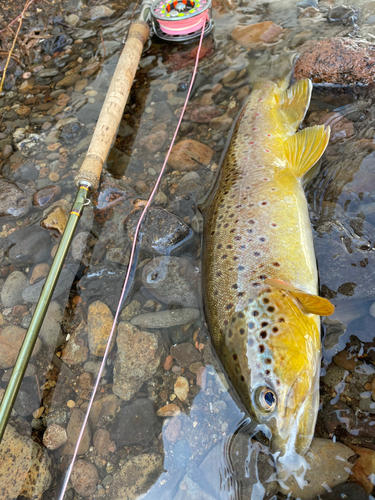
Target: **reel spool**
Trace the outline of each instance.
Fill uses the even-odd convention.
[[[153,30],[158,37],[164,40],[181,42],[194,40],[200,36],[204,24],[205,26],[204,36],[210,33],[214,26],[211,16],[211,0],[157,0],[152,4],[151,13]]]

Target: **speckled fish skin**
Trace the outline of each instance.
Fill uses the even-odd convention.
[[[214,346],[231,381],[247,410],[255,421],[266,424],[272,430],[271,449],[282,454],[291,451],[303,454],[307,451],[313,435],[319,402],[320,338],[320,318],[315,314],[307,314],[291,291],[270,285],[268,279],[281,280],[308,294],[317,295],[317,271],[307,204],[301,184],[302,171],[291,167],[292,156],[285,151],[285,141],[295,133],[309,105],[311,90],[310,81],[298,82],[290,91],[285,83],[263,85],[253,90],[238,120],[218,179],[204,210],[203,267],[204,299],[206,318]],[[261,411],[254,400],[258,387],[272,387],[277,396],[276,409],[269,414]],[[323,127],[314,131],[322,137],[314,144],[319,149],[314,158],[318,160],[328,143],[329,131]]]

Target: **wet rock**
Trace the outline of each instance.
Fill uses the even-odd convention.
[[[265,498],[269,498],[269,494],[275,493],[275,484],[272,480],[275,470],[270,459],[267,448],[256,441],[251,441],[249,436],[240,432],[233,438],[230,446],[228,447],[226,440],[222,440],[218,445],[213,448],[203,461],[199,468],[211,488],[214,498],[220,498],[220,491],[230,490],[241,491],[244,498]],[[229,453],[229,458],[225,459]]]
[[[187,368],[193,363],[201,361],[201,356],[199,352],[192,344],[188,343],[184,343],[172,346],[170,350],[172,357],[177,360],[178,365],[182,367]]]
[[[331,112],[329,113],[322,113],[324,114],[312,113],[309,117],[309,124],[318,125],[324,124],[330,126],[331,130],[330,138],[330,142],[333,144],[339,141],[354,136],[354,127],[353,123],[345,118],[344,116],[337,112]]]
[[[147,290],[159,300],[164,303],[189,307],[199,307],[200,285],[200,276],[199,269],[195,267],[187,260],[177,257],[157,257],[144,266],[142,277],[143,284]]]
[[[374,46],[368,43],[356,41],[350,38],[338,38],[327,39],[319,41],[312,45],[309,40],[310,46],[301,56],[297,61],[294,70],[294,79],[299,80],[305,78],[309,78],[315,83],[332,83],[346,86],[354,83],[367,85],[374,80],[375,72],[374,64],[375,60]]]
[[[83,320],[79,325],[70,332],[70,337],[68,341],[66,346],[62,352],[61,359],[66,363],[74,365],[84,363],[87,359],[89,351],[84,342],[84,338],[85,338],[87,334],[87,329],[86,324]]]
[[[36,264],[45,261],[49,258],[52,245],[51,239],[47,231],[37,227],[28,227],[10,235],[7,239],[7,244],[16,243],[9,249],[9,259],[17,265],[28,264]]]
[[[116,414],[120,404],[120,400],[113,394],[109,394],[109,395],[96,399],[93,404],[92,409],[90,413],[89,421],[91,428],[95,428],[99,424],[106,420],[112,420]]]
[[[151,401],[147,399],[138,399],[129,405],[122,408],[115,418],[110,430],[111,437],[115,442],[118,448],[123,446],[138,445],[145,446],[149,444],[160,428],[159,422],[157,418]],[[123,425],[126,421],[126,426]]]
[[[26,334],[26,330],[15,325],[10,325],[0,331],[0,368],[4,369],[13,367],[17,359],[18,353],[23,341]],[[38,338],[36,342],[35,346],[33,350],[33,357],[37,354],[41,348],[42,344],[41,340]]]
[[[4,217],[15,218],[24,217],[29,211],[31,207],[31,203],[29,199],[21,189],[15,184],[0,178],[0,217]]]
[[[368,314],[356,320],[351,322],[348,327],[346,333],[346,338],[350,338],[351,334],[355,336],[362,341],[367,342],[372,342],[375,336],[375,318],[374,318]]]
[[[103,457],[108,457],[110,452],[110,449],[112,442],[109,431],[104,429],[99,429],[94,433],[93,440],[93,444],[95,448],[97,454],[101,455]]]
[[[52,301],[49,306],[45,317],[43,321],[41,329],[39,334],[44,344],[51,348],[55,348],[60,345],[65,339],[62,333],[61,327],[63,316],[63,310],[59,303],[55,301]]]
[[[171,153],[168,159],[168,165],[179,171],[190,170],[198,170],[202,168],[202,165],[207,167],[210,163],[213,155],[213,150],[208,146],[197,141],[189,139],[186,139],[178,142],[172,149]]]
[[[39,171],[35,168],[35,164],[31,162],[27,163],[25,163],[20,165],[14,172],[12,175],[13,180],[16,181],[24,180],[28,181],[37,179],[39,175]]]
[[[212,119],[209,126],[215,130],[219,130],[226,131],[230,129],[233,123],[233,118],[230,117],[226,115],[221,115],[223,116],[217,117]]]
[[[356,356],[355,355],[351,355],[348,351],[344,350],[340,352],[335,356],[334,356],[333,360],[335,364],[347,370],[353,370],[356,366],[358,362],[358,360]]]
[[[64,34],[60,34],[53,37],[47,38],[42,41],[42,47],[44,51],[48,54],[52,55],[57,52],[60,52],[64,47],[72,42],[73,41]]]
[[[108,495],[108,500],[137,500],[142,494],[147,492],[154,484],[163,471],[163,456],[154,454],[143,454],[130,458],[125,464],[122,469],[114,474],[110,489]]]
[[[116,177],[120,177],[125,174],[125,172],[130,162],[130,157],[126,154],[114,147],[111,148],[107,161],[107,168],[110,173]]]
[[[353,466],[348,460],[354,453],[350,448],[340,443],[330,441],[325,439],[315,438],[312,442],[310,450],[304,457],[311,468],[306,470],[304,480],[306,481],[302,490],[293,476],[285,480],[284,485],[280,490],[285,494],[290,494],[294,497],[298,497],[302,500],[310,500],[317,496],[327,491],[327,486],[331,488],[346,482],[350,475],[350,471]],[[283,480],[281,472],[278,477]]]
[[[63,450],[63,454],[72,455],[81,429],[84,418],[84,412],[79,409],[74,409],[71,416],[66,430],[68,438]],[[89,425],[86,425],[82,438],[78,451],[78,455],[83,455],[88,451],[91,441],[91,433]]]
[[[48,454],[42,446],[30,438],[31,429],[27,423],[21,419],[10,422],[6,428],[4,436],[0,445],[0,497],[4,500],[12,500],[21,496],[28,499],[37,500],[41,500],[44,492],[49,488],[52,483],[54,472],[53,464]]]
[[[314,500],[348,500],[352,499],[359,500],[368,500],[368,495],[363,488],[356,484],[350,483],[347,483],[336,486],[330,492],[326,492],[314,498]]]
[[[30,284],[33,284],[37,282],[41,279],[45,278],[48,274],[50,268],[49,264],[45,263],[41,263],[36,265],[33,270],[32,273],[30,280]]]
[[[63,269],[58,280],[57,285],[53,294],[52,301],[61,295],[68,289],[70,289],[74,279],[74,274],[71,270],[67,269]],[[36,303],[38,300],[46,279],[44,279],[26,288],[22,294],[23,300],[30,303]]]
[[[22,293],[27,286],[29,286],[29,281],[23,273],[18,271],[13,271],[7,278],[1,291],[1,300],[4,307],[7,308],[13,307],[23,302],[22,297]]]
[[[5,145],[2,151],[2,157],[5,161],[7,159],[12,155],[13,151],[13,147],[10,145]],[[17,111],[19,111],[18,109]]]
[[[162,149],[168,137],[167,131],[161,130],[150,135],[146,136],[140,140],[140,145],[141,147],[145,147],[149,152],[154,153]]]
[[[56,88],[67,87],[69,87],[75,85],[80,79],[81,78],[80,75],[76,74],[72,74],[72,75],[65,76],[63,79],[59,80],[56,84]]]
[[[107,343],[113,324],[113,316],[111,311],[107,305],[99,301],[96,301],[90,305],[88,311],[88,320],[87,324],[88,332],[88,339],[90,351],[94,356],[103,356],[106,348]],[[109,350],[111,353],[115,339],[115,335],[114,333]]]
[[[76,461],[73,467],[71,476],[71,480],[73,487],[77,494],[86,497],[92,495],[96,492],[96,488],[99,478],[98,470],[93,463],[81,459]]]
[[[162,254],[170,251],[178,246],[191,235],[191,230],[184,221],[175,215],[167,211],[160,207],[151,207],[146,215],[146,219],[143,223],[142,229],[144,233],[142,240],[143,248],[151,252],[156,252]],[[138,210],[131,213],[124,221],[124,228],[133,240],[136,227],[138,223],[142,210]]]
[[[184,401],[187,399],[189,392],[189,384],[188,380],[184,377],[179,376],[181,377],[178,377],[174,385],[174,392],[176,395],[180,400],[180,401]]]
[[[133,318],[130,322],[134,325],[143,328],[168,328],[180,325],[183,325],[191,323],[198,319],[200,315],[199,309],[187,308],[179,308],[181,309],[176,309],[143,314]]]
[[[352,7],[347,6],[343,5],[337,5],[329,10],[327,18],[331,22],[336,22],[334,23],[341,22],[345,26],[352,25],[358,20],[359,16],[359,10]]]
[[[120,320],[123,321],[130,321],[133,317],[137,316],[139,312],[141,309],[141,305],[139,301],[135,300],[133,300],[127,305],[121,313],[120,316]]]
[[[61,234],[64,232],[69,216],[69,212],[65,210],[63,206],[54,206],[42,220],[39,224],[46,229],[49,229],[55,231],[59,234]]]
[[[63,127],[61,133],[60,139],[64,141],[65,144],[71,145],[77,143],[82,134],[83,130],[83,129],[81,124],[77,122],[71,122]],[[77,82],[76,87],[79,83],[81,82]]]
[[[233,29],[231,36],[233,41],[245,48],[250,49],[266,47],[266,44],[275,41],[283,30],[281,27],[269,21],[258,23],[245,26],[238,26]]]
[[[156,372],[160,365],[164,350],[161,338],[158,334],[140,331],[129,323],[122,322],[118,324],[117,345],[118,350],[114,370],[114,379],[113,392],[123,400],[129,401],[145,382],[151,378]]]
[[[72,242],[71,249],[71,253],[74,260],[80,262],[86,249],[88,243],[88,239],[90,236],[90,232],[86,231],[85,231],[78,233],[74,238]]]
[[[134,131],[131,126],[127,124],[125,120],[124,120],[120,122],[118,133],[119,136],[125,138],[130,136],[133,135]]]
[[[48,186],[35,192],[32,202],[35,207],[42,210],[49,206],[55,201],[56,197],[60,195],[61,191],[60,186]]]
[[[100,68],[101,66],[100,62],[96,61],[94,62],[89,64],[83,69],[81,73],[82,77],[87,78],[94,75]]]
[[[369,449],[356,446],[351,446],[352,450],[360,457],[356,461],[352,469],[352,473],[349,481],[359,484],[369,495],[373,492],[374,483],[373,485],[373,479],[375,472],[375,451]]]
[[[68,437],[65,429],[61,426],[53,423],[54,424],[49,425],[45,431],[43,435],[43,443],[49,450],[54,450],[58,448],[67,442]]]
[[[92,20],[103,18],[107,18],[111,16],[114,12],[114,11],[105,5],[98,5],[90,9],[89,14],[89,18]]]
[[[19,416],[23,417],[30,416],[39,406],[40,399],[38,395],[37,389],[35,383],[35,378],[27,378],[22,382],[21,387],[18,393],[17,398],[14,405],[14,409]]]
[[[168,404],[161,408],[156,412],[157,416],[165,418],[166,417],[174,417],[180,414],[181,412],[180,408],[175,404],[171,403],[173,404]]]

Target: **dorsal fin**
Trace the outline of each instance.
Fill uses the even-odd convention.
[[[277,279],[266,279],[265,283],[279,289],[285,290],[289,292],[298,300],[300,309],[307,314],[314,314],[322,316],[328,316],[334,313],[335,307],[330,301],[326,299],[313,294],[310,294],[293,286],[293,285],[287,282]]]
[[[275,98],[279,105],[278,112],[281,114],[280,118],[280,122],[286,126],[289,133],[294,134],[303,120],[310,103],[312,88],[312,84],[310,80],[306,79],[297,82],[289,88],[275,93]]]
[[[301,178],[320,158],[323,154],[329,141],[330,132],[330,128],[323,125],[319,125],[305,129],[288,138],[284,143],[284,151],[291,170],[293,171],[297,178]]]

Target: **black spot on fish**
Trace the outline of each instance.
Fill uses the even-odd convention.
[[[260,256],[260,253],[258,252],[254,252],[254,254],[253,255],[257,257],[258,256]]]
[[[216,276],[219,277],[221,276],[221,272],[220,271],[216,273]]]
[[[262,206],[265,206],[269,203],[265,201],[263,203],[262,201]]]
[[[267,332],[263,330],[260,332],[260,336],[263,340],[264,339],[267,337]]]
[[[217,249],[221,249],[222,248],[222,244],[219,244],[217,247]]]
[[[268,322],[262,322],[261,324],[261,328],[262,326],[263,328],[268,325]]]
[[[249,328],[252,329],[256,326],[255,325],[253,322],[249,322],[248,325]]]
[[[276,223],[272,223],[271,226],[273,227],[277,227],[277,224]]]
[[[273,306],[269,306],[267,309],[267,311],[272,312],[274,312],[275,308]]]
[[[240,292],[236,295],[239,297],[242,297],[244,294],[244,292]]]
[[[235,235],[235,240],[238,241],[242,240],[241,239],[241,236],[237,235],[236,237]]]
[[[263,300],[264,304],[268,304],[269,303],[269,299],[268,298],[264,298]]]
[[[261,344],[258,349],[260,353],[264,353],[265,349],[265,346]]]
[[[223,256],[222,254],[222,259],[226,259],[228,257],[225,253]]]
[[[223,228],[224,227],[225,228],[229,227],[229,225],[228,223],[224,224]]]
[[[216,289],[214,292],[215,297],[216,296],[218,295],[218,291]]]
[[[230,328],[228,332],[228,337],[231,338],[233,334],[232,330]]]
[[[257,317],[259,314],[259,312],[257,311],[253,311],[252,315],[255,317]]]
[[[239,331],[241,335],[245,334],[245,331],[242,327]]]
[[[245,380],[243,376],[242,377],[242,374],[240,378],[243,383]]]
[[[277,378],[276,383],[279,387],[280,384],[280,380],[278,379]]]
[[[252,286],[254,287],[258,287],[261,285],[258,283],[253,283]]]
[[[238,260],[238,256],[234,256],[233,259],[234,261]]]
[[[239,270],[237,271],[242,271],[246,268],[243,266],[239,265],[237,269]]]
[[[237,354],[233,354],[233,360],[236,361],[238,360],[238,358]]]
[[[238,315],[239,318],[243,319],[245,317],[243,312],[239,312]]]
[[[236,232],[235,231],[235,229],[233,229],[229,232],[232,233]]]
[[[280,318],[279,320],[280,324],[281,322],[285,322],[285,319],[284,318]]]
[[[268,277],[265,275],[261,275],[260,274],[259,279],[264,280]]]
[[[267,375],[271,374],[270,373],[270,370],[266,370],[265,373]]]
[[[231,218],[233,218],[235,214],[234,215],[233,213],[228,216]]]
[[[265,361],[266,364],[271,364],[272,362],[272,360],[270,358],[266,358]]]
[[[263,237],[262,237],[260,238],[259,239],[260,242],[264,242],[267,240]]]
[[[228,249],[232,249],[232,245],[229,244],[229,246],[228,244],[226,248]]]
[[[238,289],[238,285],[237,284],[233,284],[235,285],[232,285],[233,290],[234,289]]]
[[[231,303],[230,303],[226,305],[226,309],[229,310],[235,306]]]
[[[233,324],[236,320],[236,319],[234,316],[231,321]]]
[[[252,219],[251,218],[248,222],[250,223],[248,224],[255,224],[255,221]]]
[[[275,334],[277,332],[280,330],[276,327],[273,327],[272,330]]]
[[[228,325],[228,321],[226,318],[224,321],[224,325]]]
[[[275,267],[280,267],[280,264],[278,262],[274,262],[273,265]]]

